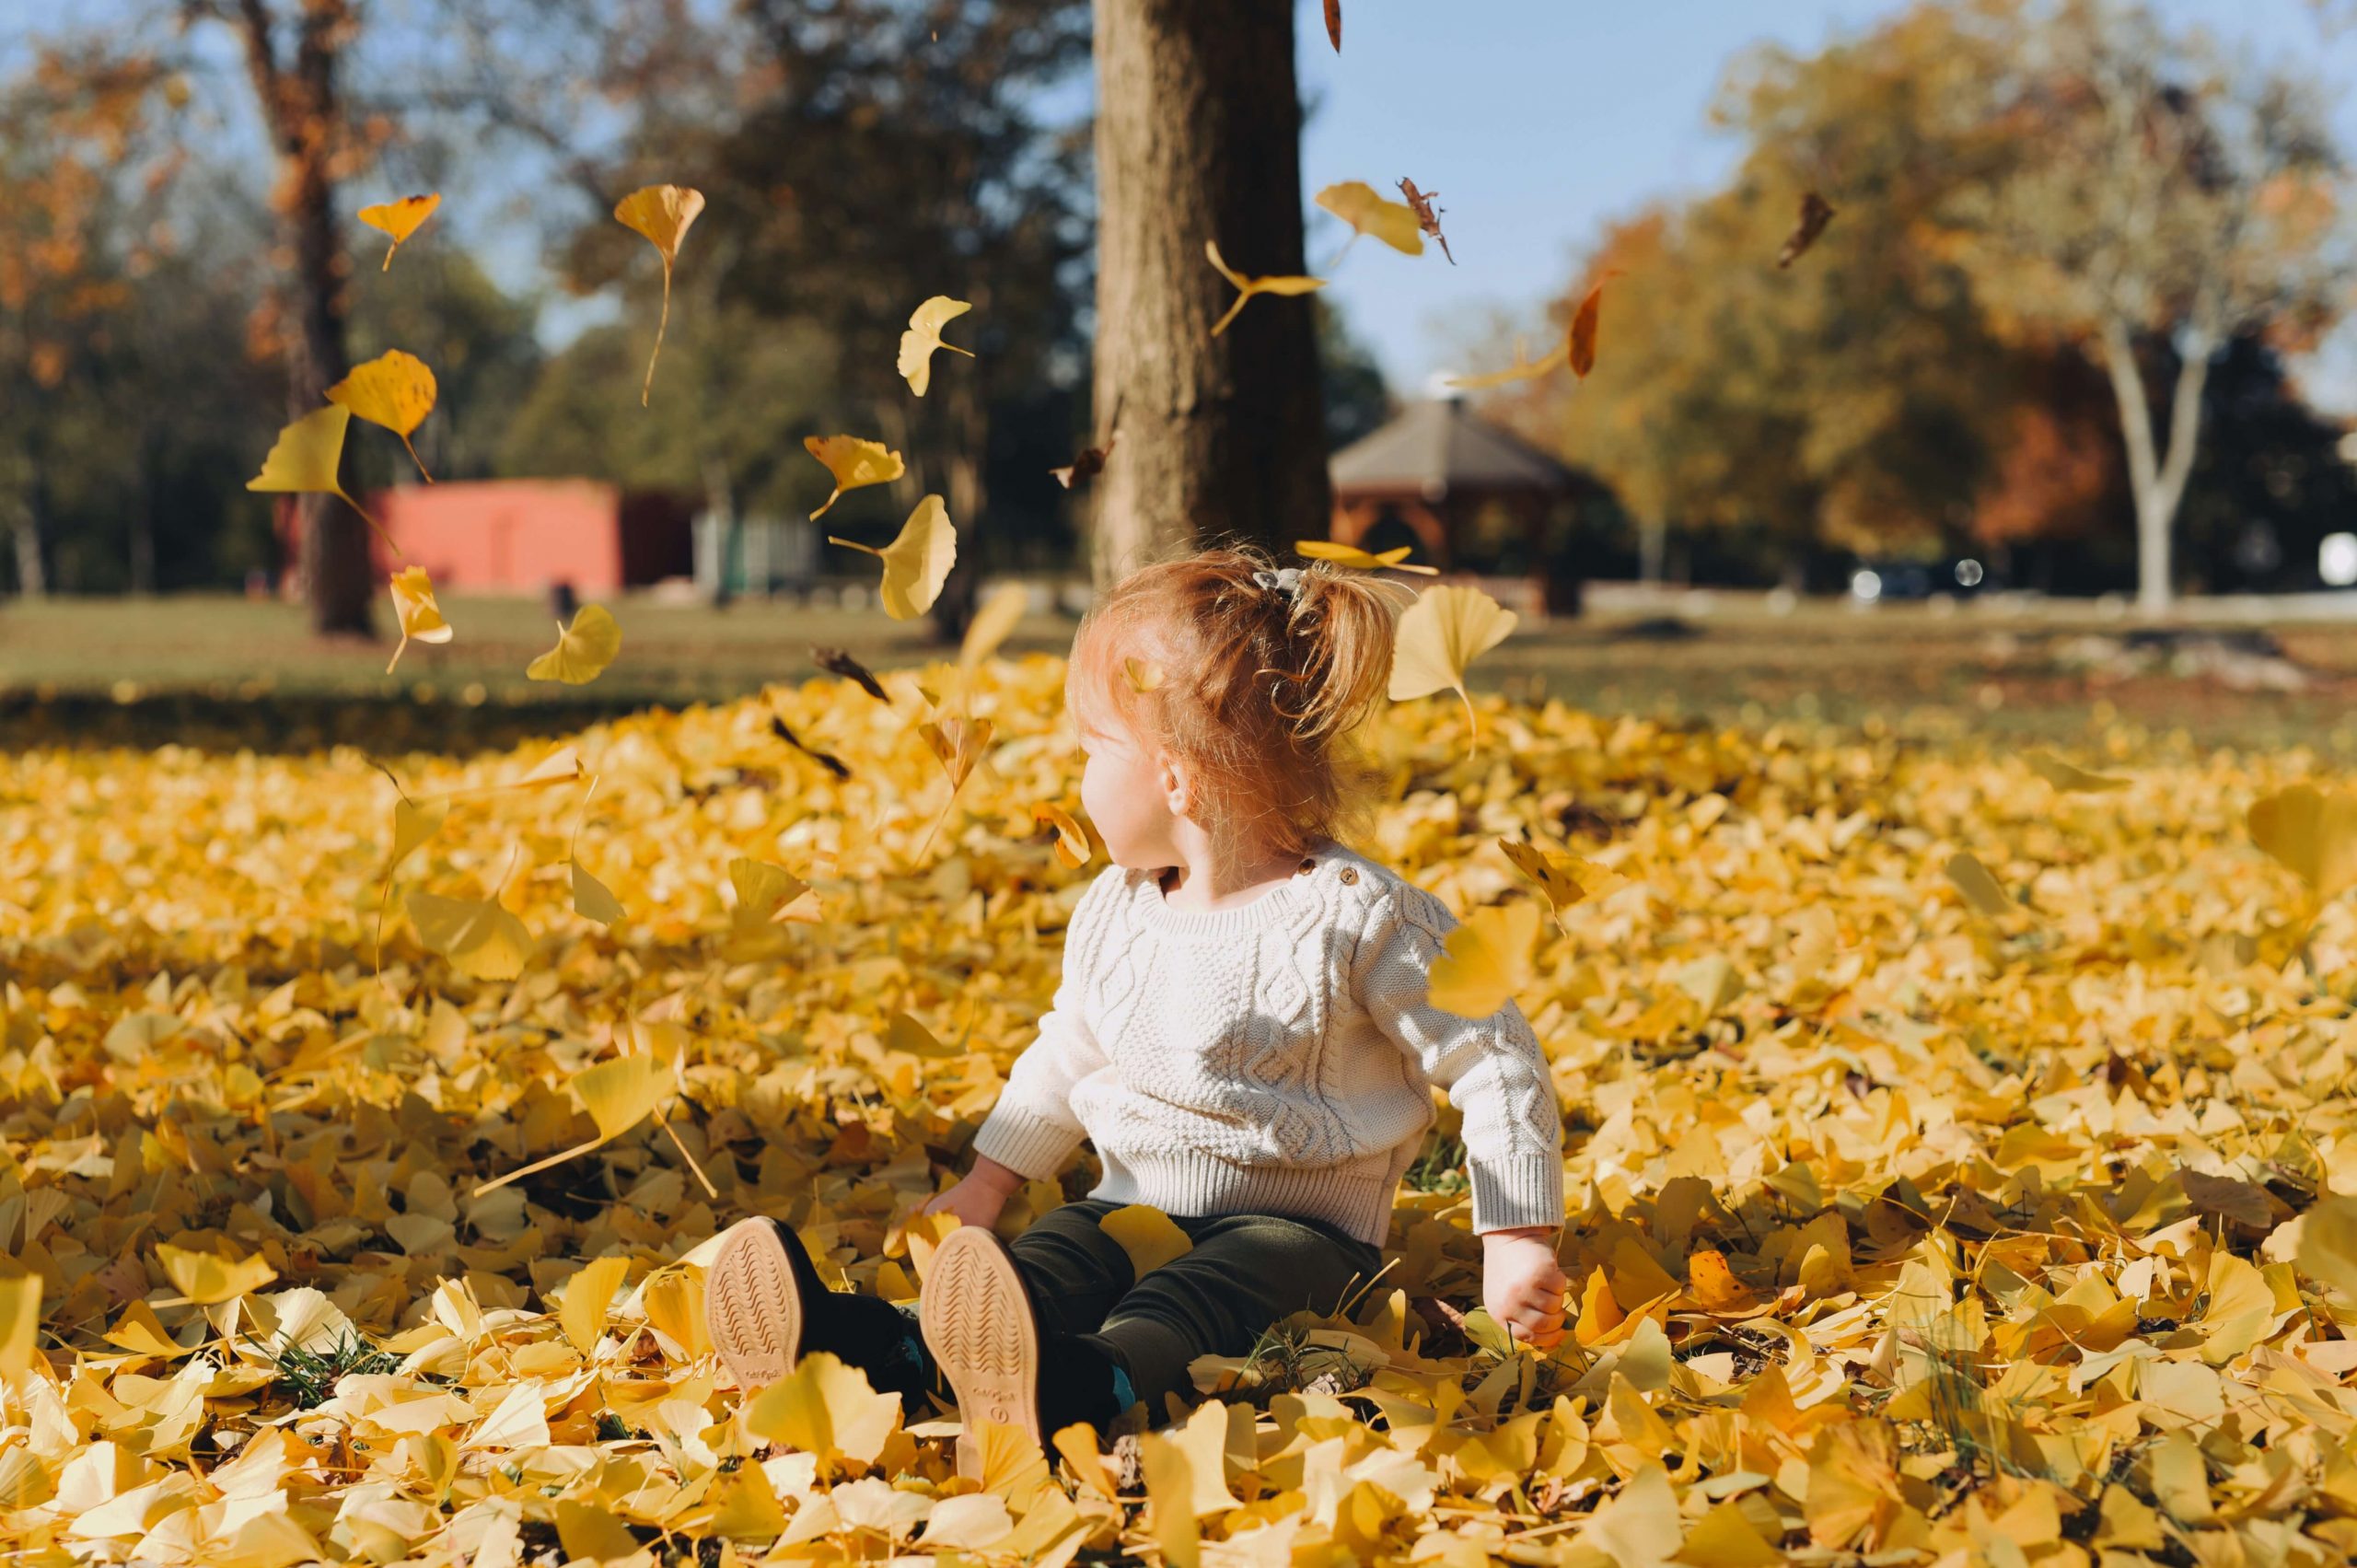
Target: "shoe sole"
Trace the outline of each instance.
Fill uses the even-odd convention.
[[[921,1298],[921,1330],[941,1373],[954,1391],[964,1430],[957,1443],[959,1474],[980,1479],[981,1464],[978,1423],[988,1422],[1016,1428],[1044,1446],[1039,1406],[1039,1336],[1037,1320],[1010,1251],[987,1228],[967,1225],[953,1230],[937,1248]]]
[[[706,1278],[706,1320],[711,1341],[741,1389],[747,1390],[781,1381],[795,1369],[807,1312],[785,1245],[769,1220],[750,1217],[728,1230]]]

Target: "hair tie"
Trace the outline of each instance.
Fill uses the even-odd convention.
[[[1258,587],[1267,590],[1283,591],[1290,598],[1298,598],[1303,571],[1297,567],[1287,567],[1279,570],[1256,569],[1253,573],[1253,580]]]

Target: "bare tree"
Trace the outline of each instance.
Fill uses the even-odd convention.
[[[1205,535],[1238,535],[1270,543],[1324,532],[1329,504],[1313,311],[1303,299],[1259,298],[1217,339],[1210,333],[1231,292],[1205,259],[1205,241],[1217,240],[1227,261],[1249,274],[1305,272],[1293,6],[1262,0],[1095,0],[1099,236],[1094,393],[1099,438],[1119,420],[1118,444],[1098,489],[1095,571],[1105,583],[1167,545]]]
[[[2140,610],[2158,615],[2171,604],[2173,531],[2200,438],[2202,394],[2213,358],[2235,338],[2258,331],[2293,344],[2311,337],[2339,310],[2336,296],[2350,273],[2334,240],[2334,149],[2315,105],[2297,84],[2226,65],[2165,33],[2146,10],[2082,0],[2023,40],[2023,70],[2008,105],[2042,150],[1967,205],[1980,286],[2003,308],[2087,342],[2115,392],[2136,513]]]

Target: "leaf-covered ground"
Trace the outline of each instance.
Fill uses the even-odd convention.
[[[1198,1367],[1213,1398],[1159,1437],[1060,1469],[995,1433],[986,1486],[953,1479],[954,1411],[899,1412],[825,1359],[751,1400],[728,1385],[701,1330],[701,1260],[714,1231],[747,1212],[790,1217],[843,1283],[907,1298],[927,1248],[904,1222],[947,1177],[1055,982],[1061,928],[1090,875],[1062,866],[1033,807],[1071,801],[1077,770],[1054,660],[993,663],[970,700],[995,733],[950,813],[915,674],[888,675],[889,706],[842,680],[592,727],[568,741],[588,780],[508,790],[552,750],[382,760],[435,828],[394,874],[380,976],[372,940],[394,841],[395,784],[366,757],[34,750],[0,759],[0,1357],[22,1366],[0,1407],[0,1530],[17,1561],[536,1562],[1144,1556],[1171,1562],[1596,1563],[2326,1564],[2357,1554],[2357,1307],[2293,1268],[2305,1213],[2357,1182],[2350,1100],[2351,922],[2252,847],[2243,820],[2251,800],[2311,771],[2306,756],[2078,757],[2130,782],[2111,794],[2063,793],[2025,761],[1801,731],[1685,731],[1487,703],[1476,752],[1444,701],[1395,708],[1376,731],[1393,779],[1373,852],[1466,910],[1531,897],[1495,842],[1526,835],[1616,872],[1545,931],[1524,1004],[1556,1066],[1574,1212],[1562,1250],[1582,1296],[1576,1347],[1505,1356],[1472,1308],[1479,1262],[1445,1120],[1397,1213],[1387,1274],[1347,1319],[1284,1325],[1253,1362]],[[504,901],[530,945],[518,980],[470,980],[404,919],[410,891]],[[679,1062],[677,1098],[606,1144],[478,1197],[478,1185],[599,1136],[575,1081],[618,1054]],[[737,904],[749,859],[809,883],[773,923]],[[577,914],[570,855],[622,903],[611,930]],[[1946,869],[1963,853],[2018,904],[1968,900]],[[1079,1168],[1015,1205],[1009,1227],[1088,1185]],[[467,968],[497,969],[497,939],[442,935]],[[773,716],[849,771],[844,780],[779,739]]]

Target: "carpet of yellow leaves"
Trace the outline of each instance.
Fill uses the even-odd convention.
[[[992,663],[969,697],[996,733],[949,816],[915,675],[888,677],[888,706],[844,681],[598,726],[568,739],[599,785],[500,792],[552,751],[388,761],[412,797],[466,790],[396,875],[381,976],[372,948],[396,790],[364,756],[35,750],[0,759],[1,1354],[20,1367],[0,1402],[0,1528],[14,1559],[277,1567],[302,1562],[1065,1560],[1127,1551],[1174,1563],[1416,1561],[1737,1568],[1774,1562],[2326,1564],[2357,1556],[2357,1308],[2293,1270],[2302,1214],[2357,1183],[2347,980],[2357,928],[2330,908],[2309,941],[2300,885],[2249,845],[2245,807],[2306,770],[2306,758],[2097,759],[2127,789],[2070,795],[2027,764],[1818,734],[1689,731],[1488,702],[1474,752],[1455,703],[1402,705],[1376,726],[1395,785],[1371,851],[1466,910],[1530,896],[1494,841],[1527,833],[1617,873],[1545,930],[1525,1005],[1551,1057],[1566,1118],[1579,1332],[1550,1358],[1505,1353],[1473,1304],[1479,1259],[1443,1138],[1401,1198],[1385,1277],[1347,1318],[1289,1325],[1250,1360],[1198,1365],[1212,1400],[1115,1463],[1081,1448],[1052,1476],[1038,1450],[993,1430],[983,1483],[954,1478],[951,1412],[900,1412],[826,1356],[750,1400],[726,1386],[701,1328],[701,1262],[714,1230],[748,1211],[791,1216],[838,1281],[905,1300],[928,1249],[905,1222],[946,1178],[1053,987],[1061,929],[1093,869],[1065,870],[1032,808],[1070,798],[1078,770],[1053,660]],[[505,900],[532,944],[519,980],[472,981],[422,948],[401,912],[408,890]],[[679,1063],[668,1118],[493,1191],[477,1186],[598,1134],[572,1085],[620,1051]],[[811,885],[773,923],[737,917],[732,860],[772,862]],[[1980,913],[1945,869],[1970,854],[2018,904]],[[623,905],[611,929],[575,912],[571,855]],[[772,714],[849,770],[842,779],[779,739]],[[1063,1194],[1035,1183],[1006,1219],[1017,1227]]]

